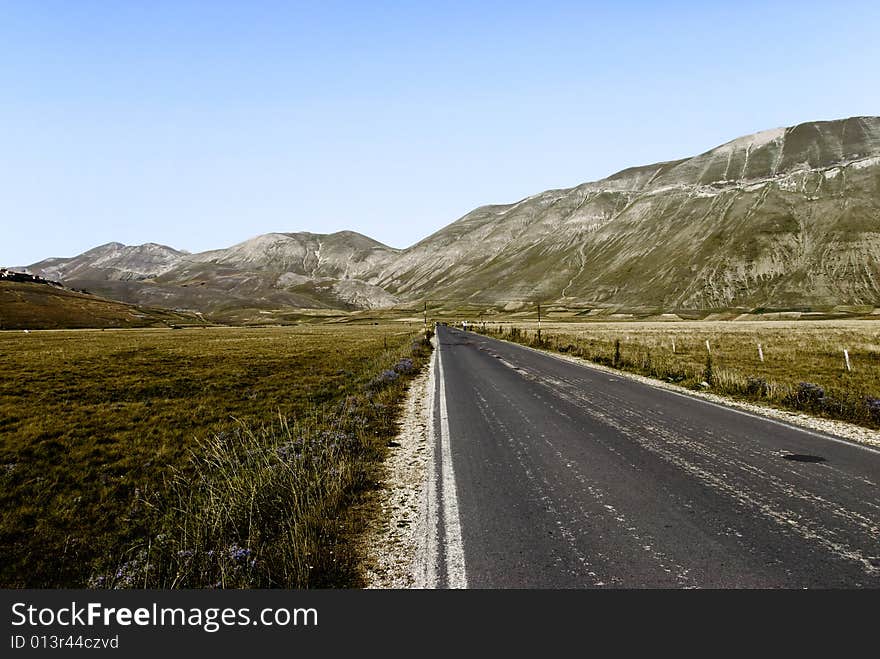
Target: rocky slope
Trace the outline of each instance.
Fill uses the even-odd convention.
[[[548,191],[509,205],[481,207],[411,248],[374,275],[373,282],[402,298],[430,295],[487,304],[537,300],[592,304],[693,309],[741,306],[817,306],[841,304],[878,304],[880,295],[880,117],[861,117],[838,121],[808,123],[737,139],[693,158],[625,170],[603,180],[569,189]]]

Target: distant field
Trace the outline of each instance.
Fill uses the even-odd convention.
[[[288,328],[10,332],[0,332],[0,503],[2,507],[0,587],[110,586],[297,586],[344,583],[356,578],[344,530],[333,525],[348,523],[342,511],[372,482],[387,439],[394,431],[394,419],[405,381],[428,354],[413,332],[397,324],[292,327]],[[337,557],[317,550],[337,544],[350,555]],[[257,514],[271,516],[257,529]]]
[[[847,421],[880,429],[880,321],[844,321],[692,322],[574,322],[542,324],[542,346],[611,366],[692,387]],[[486,331],[502,337],[536,345],[536,322],[487,323]],[[848,350],[851,370],[847,370],[843,349]],[[759,343],[764,357],[762,362],[758,349]]]

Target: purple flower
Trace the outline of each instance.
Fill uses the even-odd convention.
[[[242,548],[236,543],[234,543],[228,547],[228,556],[235,562],[244,564],[251,555],[252,551],[248,548]]]
[[[409,358],[401,358],[393,368],[394,372],[407,374],[412,372],[414,368],[413,360]]]

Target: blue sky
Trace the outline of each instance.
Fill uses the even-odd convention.
[[[872,2],[416,2],[245,2],[0,0],[0,212],[4,229],[0,244],[0,265],[23,265],[48,256],[70,256],[111,240],[134,244],[153,241],[192,251],[223,247],[267,231],[359,231],[398,248],[411,245],[481,204],[510,202],[540,191],[598,179],[625,167],[696,154],[742,134],[803,121],[879,113],[880,3]]]

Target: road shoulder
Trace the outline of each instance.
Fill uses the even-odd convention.
[[[433,360],[410,384],[400,421],[400,432],[394,440],[385,464],[386,475],[380,495],[380,524],[367,537],[368,554],[365,564],[366,587],[373,589],[394,589],[420,587],[418,580],[420,556],[423,552],[424,539],[428,534],[425,504],[428,469],[433,453],[430,443],[430,394],[434,379]]]

